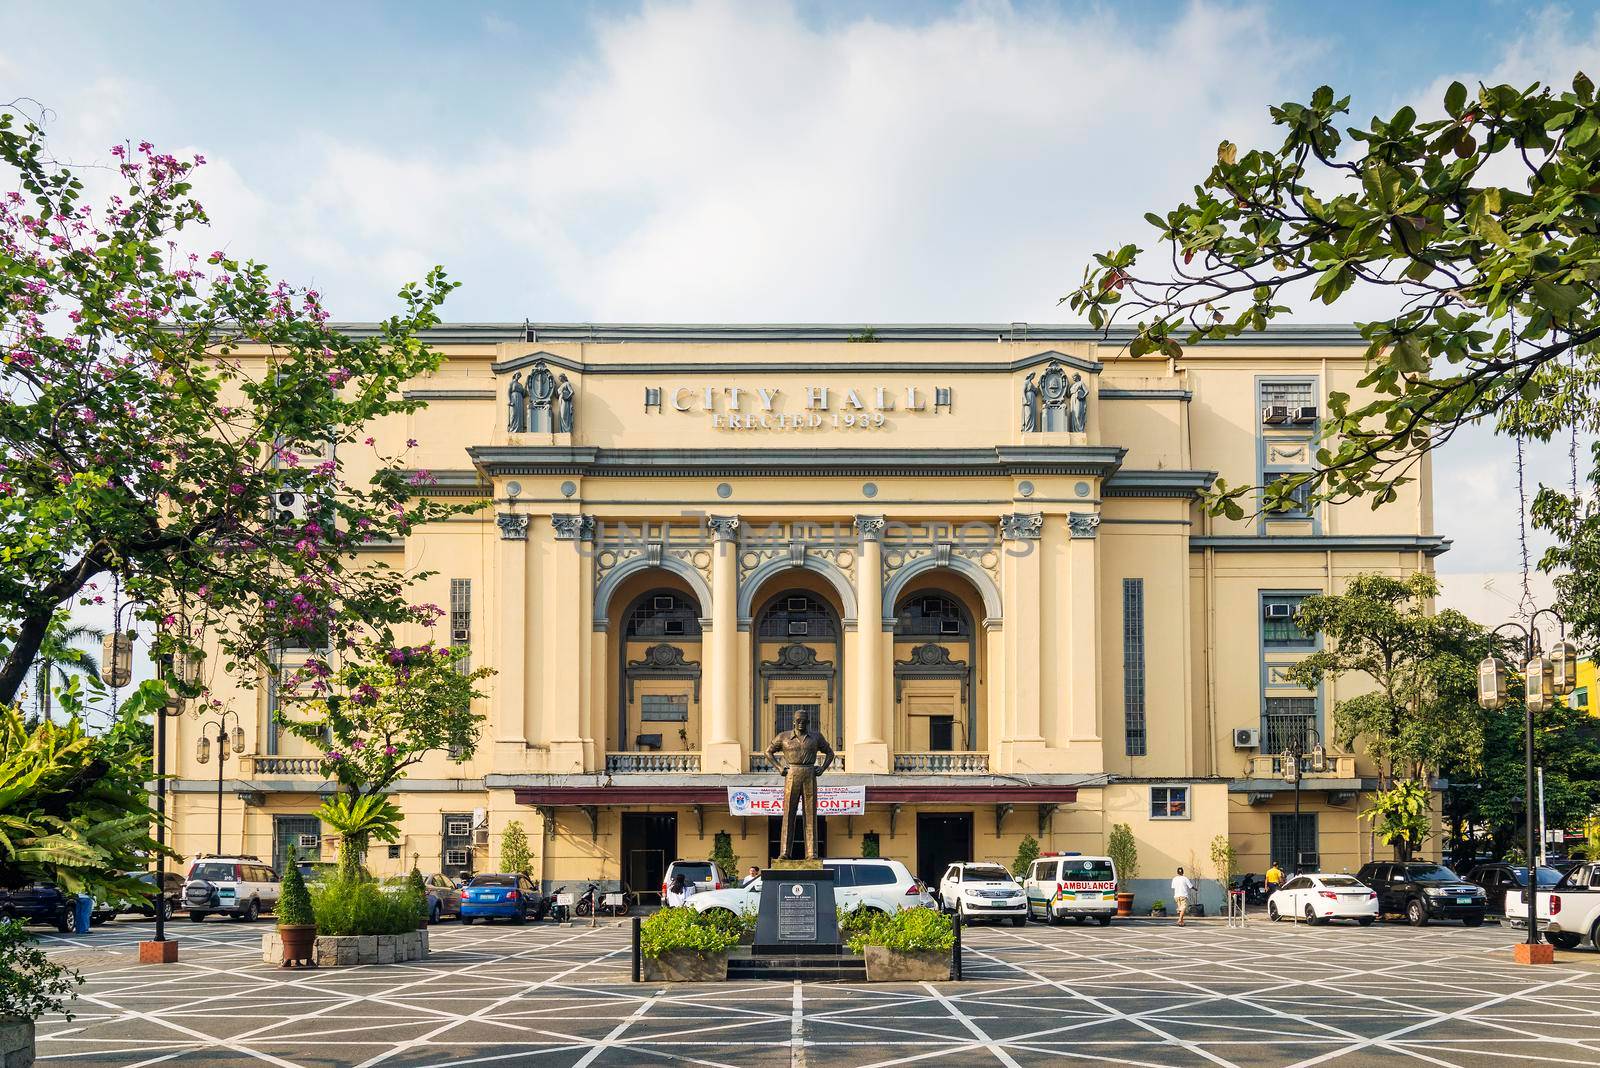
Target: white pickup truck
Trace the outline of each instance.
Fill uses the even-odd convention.
[[[1573,869],[1553,888],[1536,892],[1538,925],[1549,943],[1559,949],[1570,950],[1586,940],[1600,949],[1600,862],[1592,862]],[[1527,906],[1522,892],[1514,890],[1506,894],[1505,911],[1507,921],[1514,926],[1523,927],[1527,921]]]

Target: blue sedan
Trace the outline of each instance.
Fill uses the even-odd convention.
[[[517,924],[524,923],[539,901],[539,892],[528,877],[518,874],[485,874],[476,876],[462,892],[460,908],[461,923],[469,925],[478,919],[506,918]]]

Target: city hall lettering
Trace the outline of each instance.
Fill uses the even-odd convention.
[[[777,430],[880,429],[889,426],[891,413],[947,414],[953,411],[953,389],[948,386],[862,387],[804,386],[792,393],[779,387],[703,386],[644,387],[644,411],[653,415],[667,411],[707,414],[713,430]],[[786,410],[795,403],[799,410]]]

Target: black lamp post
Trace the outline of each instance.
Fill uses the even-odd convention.
[[[1280,767],[1285,780],[1291,783],[1294,789],[1293,874],[1300,875],[1301,861],[1301,781],[1305,771],[1320,773],[1326,770],[1326,753],[1319,733],[1314,725],[1308,722],[1300,733],[1292,739],[1280,755]]]
[[[212,738],[206,732],[214,727],[218,756],[216,854],[222,855],[223,792],[225,767],[230,746],[234,754],[242,754],[245,747],[245,737],[236,712],[228,710],[216,719],[203,723],[197,749],[197,761],[203,765],[209,761]],[[226,724],[230,716],[234,719],[234,725],[230,731]]]
[[[1537,858],[1539,853],[1536,827],[1535,730],[1534,715],[1551,707],[1556,697],[1570,694],[1576,686],[1577,649],[1564,637],[1564,621],[1558,612],[1548,608],[1535,611],[1525,625],[1513,622],[1502,624],[1491,632],[1511,631],[1522,640],[1525,657],[1525,795],[1527,883],[1523,891],[1528,913],[1527,946],[1540,944],[1537,922]],[[1508,667],[1503,660],[1492,654],[1479,663],[1478,704],[1487,710],[1502,708],[1507,699]],[[1536,623],[1541,615],[1548,615],[1557,622],[1562,638],[1545,656]]]

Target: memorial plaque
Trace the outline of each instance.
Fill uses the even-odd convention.
[[[778,900],[778,939],[783,942],[792,941],[815,942],[818,934],[817,925],[816,889],[814,885],[803,883],[790,883],[784,885]]]

